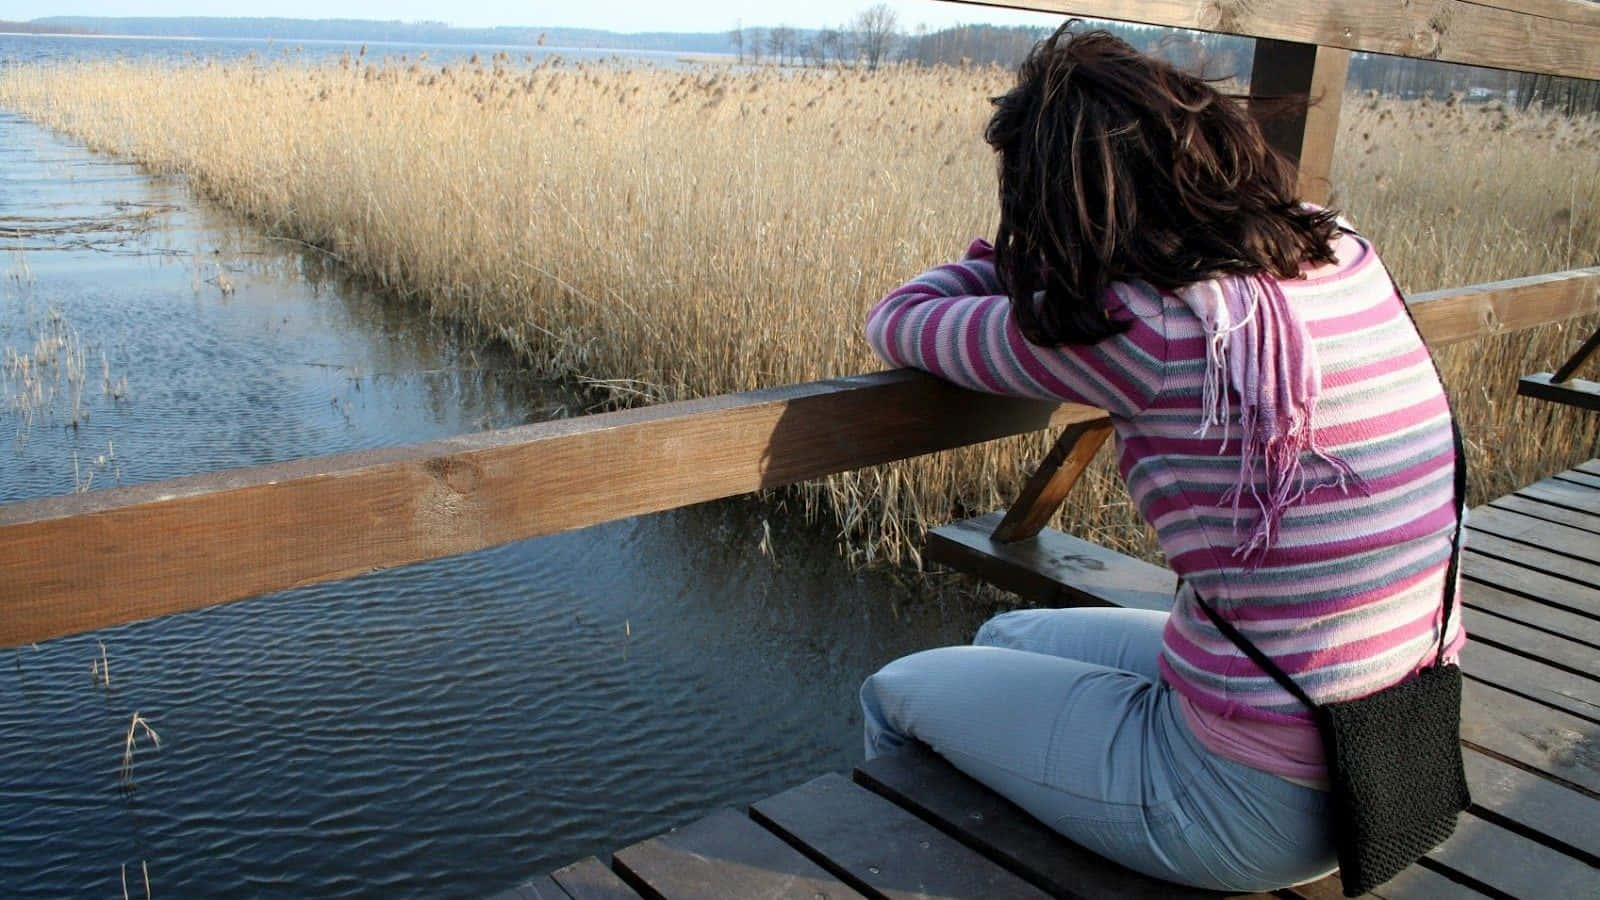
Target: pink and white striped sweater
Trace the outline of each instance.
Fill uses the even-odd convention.
[[[1111,314],[1132,324],[1126,332],[1092,345],[1042,348],[1029,344],[1016,328],[983,242],[975,242],[966,259],[928,271],[876,304],[868,316],[867,340],[891,364],[916,367],[975,390],[1091,404],[1109,411],[1117,435],[1120,471],[1139,510],[1155,529],[1168,562],[1185,582],[1165,630],[1161,672],[1180,694],[1192,729],[1213,752],[1289,777],[1318,781],[1326,774],[1311,715],[1213,626],[1192,598],[1191,585],[1320,703],[1359,698],[1404,679],[1434,659],[1447,563],[1455,524],[1452,443],[1446,400],[1425,349],[1372,246],[1358,236],[1344,235],[1335,245],[1338,261],[1278,284],[1309,330],[1323,377],[1316,421],[1316,443],[1351,467],[1363,489],[1318,488],[1286,510],[1272,546],[1245,565],[1234,552],[1251,532],[1257,511],[1223,499],[1240,476],[1238,401],[1224,442],[1217,427],[1199,437],[1206,352],[1203,323],[1181,299],[1138,281],[1113,285]],[[1446,658],[1456,657],[1466,637],[1452,611]]]

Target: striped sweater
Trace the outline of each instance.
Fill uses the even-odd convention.
[[[976,241],[964,260],[928,271],[875,304],[868,317],[867,340],[891,364],[916,367],[975,390],[1091,404],[1109,412],[1117,436],[1119,467],[1134,502],[1155,531],[1168,562],[1185,583],[1166,626],[1160,669],[1180,695],[1191,726],[1204,743],[1226,756],[1288,776],[1315,780],[1326,774],[1310,713],[1219,633],[1192,598],[1194,589],[1283,668],[1318,703],[1357,698],[1394,684],[1432,662],[1437,646],[1444,581],[1455,523],[1452,443],[1447,402],[1426,351],[1371,244],[1346,234],[1334,245],[1339,262],[1317,267],[1279,285],[1309,329],[1323,375],[1316,434],[1321,447],[1348,463],[1364,484],[1361,491],[1322,486],[1288,509],[1274,544],[1247,569],[1234,553],[1258,513],[1222,499],[1240,476],[1238,402],[1228,435],[1198,436],[1206,355],[1202,323],[1179,298],[1138,281],[1114,284],[1107,299],[1109,314],[1131,324],[1127,332],[1092,344],[1040,349],[1020,336],[983,243]],[[1446,657],[1453,658],[1466,638],[1453,611]]]

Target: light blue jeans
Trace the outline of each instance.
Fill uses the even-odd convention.
[[[1020,610],[998,616],[981,627],[972,646],[932,649],[896,660],[869,678],[861,689],[868,759],[919,739],[956,766],[1076,843],[1147,875],[1199,887],[1235,891],[1268,890],[1314,880],[1336,869],[1326,793],[1212,754],[1196,740],[1183,718],[1176,693],[1160,678],[1157,666],[1166,614],[1133,609]]]

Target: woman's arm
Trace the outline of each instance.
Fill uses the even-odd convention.
[[[1147,285],[1118,285],[1114,289],[1119,307],[1129,312],[1132,324],[1128,331],[1094,344],[1041,349],[1025,341],[1010,314],[1010,299],[1002,293],[994,271],[992,247],[982,239],[974,241],[963,260],[931,269],[883,298],[868,314],[866,335],[875,353],[892,365],[915,367],[962,386],[991,393],[1078,402],[1103,408],[1116,415],[1131,416],[1145,408],[1159,392],[1165,370],[1166,342],[1162,329],[1162,296]]]

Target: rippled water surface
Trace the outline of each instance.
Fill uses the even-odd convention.
[[[7,651],[0,664],[0,893],[8,897],[119,896],[124,865],[135,897],[147,864],[153,896],[479,896],[588,854],[601,854],[727,805],[741,805],[859,758],[855,687],[871,669],[902,652],[968,637],[972,613],[913,602],[892,576],[850,574],[822,535],[751,501],[732,500]],[[512,361],[453,335],[415,310],[369,296],[290,244],[265,239],[196,204],[179,180],[154,178],[83,150],[0,110],[0,355],[0,502],[501,427],[583,411],[567,390],[530,380]],[[160,734],[158,750],[140,733],[127,786],[121,776],[126,733],[136,711]],[[758,551],[765,516],[773,524],[773,558]],[[104,643],[110,686],[90,676]]]

